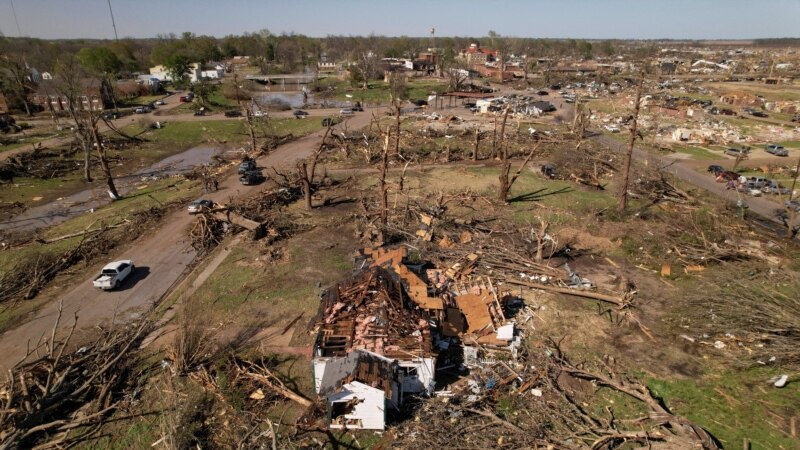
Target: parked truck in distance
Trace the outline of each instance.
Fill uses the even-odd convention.
[[[135,267],[132,260],[121,260],[110,263],[103,267],[100,274],[94,279],[93,283],[94,287],[104,290],[110,290],[118,288],[124,280],[128,278],[132,274],[135,269]]]

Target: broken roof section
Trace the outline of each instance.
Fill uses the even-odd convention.
[[[352,350],[364,349],[392,359],[403,360],[418,358],[428,358],[432,356],[432,343],[429,323],[406,299],[401,286],[386,270],[378,267],[372,267],[347,280],[336,284],[326,291],[321,302],[318,318],[319,330],[314,352],[316,357],[327,357],[344,356]]]

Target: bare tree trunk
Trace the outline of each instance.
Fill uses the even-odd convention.
[[[253,123],[253,116],[251,108],[249,106],[245,108],[246,117],[246,121],[250,138],[251,144],[251,151],[256,151],[257,147],[257,143],[255,131]]]
[[[503,202],[507,202],[508,193],[510,189],[509,177],[510,167],[510,162],[508,159],[508,148],[506,144],[502,153],[502,164],[501,173],[499,177],[499,183],[498,199]]]
[[[388,185],[386,181],[386,178],[388,170],[388,161],[389,151],[388,151],[390,136],[388,128],[387,131],[381,163],[379,180],[381,205],[380,216],[381,224],[385,226],[388,221]]]
[[[306,162],[302,162],[298,165],[298,169],[304,197],[304,202],[306,210],[313,210],[312,202],[311,183],[308,176],[308,170]]]
[[[96,126],[96,122],[93,122],[90,127],[91,136],[95,146],[96,145],[102,171],[105,176],[109,193],[114,200],[121,198],[114,181],[108,161],[107,155],[104,148],[102,146]],[[90,120],[94,120],[90,115]]]
[[[634,146],[637,133],[637,126],[640,109],[640,102],[642,93],[642,89],[644,81],[644,73],[642,72],[636,92],[633,118],[630,130],[630,136],[628,148],[623,165],[622,180],[622,184],[620,188],[620,193],[618,209],[621,213],[626,210],[628,201],[628,192],[630,176],[630,170]]]
[[[549,228],[549,223],[541,219],[541,227],[539,232],[536,237],[537,241],[537,250],[535,258],[535,263],[543,263],[543,249],[545,240],[545,236],[547,232],[548,226]]]
[[[500,180],[499,191],[499,199],[504,202],[507,202],[508,194],[515,181],[517,180],[538,149],[538,144],[531,150],[514,175],[514,176],[509,179],[510,167],[510,161],[508,155],[508,144],[506,143],[503,154],[503,163],[499,180]]]
[[[331,130],[332,124],[329,124],[318,148],[316,152],[314,153],[310,169],[305,161],[299,162],[297,165],[298,174],[304,196],[304,201],[306,209],[311,210],[313,209],[312,202],[312,193],[316,169],[319,158],[324,149],[325,141]]]
[[[796,167],[794,176],[789,195],[787,206],[787,239],[792,240],[797,233],[793,228],[796,218],[797,214],[795,209],[792,205],[792,201],[794,197],[794,192],[797,185],[798,176],[800,175],[800,157],[798,163]]]
[[[400,123],[401,105],[397,101],[395,106],[396,110],[396,122],[395,131],[396,133],[394,155],[400,156],[400,141],[401,137],[400,130]]]
[[[480,140],[480,129],[476,125],[475,134],[474,149],[472,157],[472,161],[477,162],[478,160],[478,155]]]
[[[496,158],[497,154],[497,115],[495,115],[494,118],[494,125],[492,141],[492,152],[491,156],[492,158]]]

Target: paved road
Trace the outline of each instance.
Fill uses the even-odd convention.
[[[184,211],[177,211],[165,218],[164,225],[149,237],[143,239],[128,249],[109,256],[108,260],[133,259],[137,269],[132,279],[125,282],[119,291],[103,292],[93,288],[90,279],[73,288],[62,297],[64,319],[59,330],[63,332],[71,325],[73,315],[78,314],[78,329],[88,328],[105,322],[115,317],[118,322],[130,319],[167,293],[174,284],[180,280],[196,255],[189,242],[186,231],[193,218]],[[0,335],[0,371],[4,371],[25,356],[29,343],[33,345],[45,336],[49,335],[58,312],[58,302],[52,302],[34,314],[32,319],[15,328]],[[261,167],[286,167],[303,158],[307,157],[315,151],[325,131],[322,130],[282,146],[257,161]],[[257,186],[242,186],[238,181],[238,176],[231,175],[222,181],[220,190],[204,197],[220,202],[226,202],[230,197],[239,198],[249,196],[264,188]],[[368,125],[371,119],[370,111],[364,111],[350,118],[347,122],[348,129],[357,129]],[[95,270],[99,270],[105,262],[96,264]]]
[[[717,183],[715,178],[709,174],[697,171],[698,163],[672,156],[662,156],[634,147],[634,158],[640,161],[657,165],[678,178],[704,189],[724,199],[735,203],[740,199],[744,200],[748,206],[750,211],[772,221],[778,222],[774,214],[775,210],[780,208],[779,204],[762,197],[754,197],[732,190],[725,190],[725,183]],[[594,138],[611,149],[624,153],[627,149],[627,145],[607,135],[599,135]],[[718,163],[715,161],[706,161],[704,165]],[[782,160],[774,160],[786,163],[786,159]]]

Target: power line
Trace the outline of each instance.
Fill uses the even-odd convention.
[[[17,29],[19,38],[23,36],[22,35],[20,27],[14,5],[13,0],[9,0],[11,5],[12,13],[13,14]]]
[[[108,0],[108,4],[112,22],[112,26],[114,31],[115,36],[115,40],[119,40],[118,39],[117,31],[114,19],[113,12],[111,5],[111,0]]]

